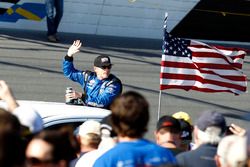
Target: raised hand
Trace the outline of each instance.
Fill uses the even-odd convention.
[[[3,80],[0,80],[0,101],[1,99],[6,101],[9,111],[12,111],[10,112],[15,111],[13,110],[19,106],[16,101],[16,100],[10,88],[7,83]]]
[[[74,54],[79,52],[80,50],[80,48],[82,44],[80,40],[77,40],[73,42],[73,43],[69,48],[67,54],[69,57],[72,57]]]
[[[230,131],[234,134],[240,136],[244,136],[246,133],[246,129],[243,128],[237,125],[233,124],[231,124],[229,128]]]
[[[8,85],[7,84],[4,80],[0,80],[0,99],[6,100],[4,99],[11,97],[9,96],[13,96],[12,92]]]

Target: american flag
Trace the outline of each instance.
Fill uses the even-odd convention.
[[[242,50],[235,48],[227,48],[219,46],[210,46],[204,43],[192,40],[183,39],[175,37],[168,33],[166,25],[166,18],[164,24],[163,51],[161,64],[160,83],[160,90],[169,89],[176,89],[193,90],[212,93],[215,92],[229,92],[238,95],[242,93],[247,92],[247,78],[241,70],[244,59],[246,52]]]

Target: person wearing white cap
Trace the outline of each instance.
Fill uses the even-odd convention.
[[[83,124],[79,126],[79,130],[78,135],[80,141],[81,147],[81,152],[84,153],[89,152],[89,151],[97,149],[100,142],[101,142],[100,129],[100,123],[96,121],[92,120],[88,120],[83,123]]]
[[[101,122],[101,126],[100,128],[102,140],[99,145],[97,150],[90,151],[80,157],[75,166],[76,167],[83,167],[81,166],[88,167],[93,167],[94,164],[96,160],[97,159],[102,155],[109,150],[114,147],[117,142],[117,138],[116,140],[117,135],[114,131],[111,124],[111,115],[107,115],[109,116],[104,117]]]
[[[80,154],[79,154],[77,159],[73,160],[70,165],[71,166],[76,166],[76,165],[81,157],[85,155],[87,153],[97,149],[101,141],[101,134],[100,129],[101,125],[99,122],[92,120],[88,120],[81,124],[78,129],[77,138],[80,144]]]

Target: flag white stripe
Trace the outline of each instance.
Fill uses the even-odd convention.
[[[171,73],[176,74],[174,73],[179,74],[177,73],[182,74],[195,74],[193,75],[204,74],[199,71],[200,70],[194,69],[183,68],[173,67],[161,67],[161,73]],[[226,76],[239,76],[239,74],[242,75],[242,73],[238,71],[232,70],[215,70],[213,69],[212,71],[217,74],[219,75]],[[211,69],[205,69],[205,68],[202,70],[206,70],[211,71]],[[210,75],[212,75],[211,73]]]
[[[218,58],[203,57],[202,57],[192,57],[192,61],[196,63],[209,63],[213,64],[211,63],[218,64],[224,64],[228,65],[228,62],[224,60],[226,59]],[[229,59],[230,61],[230,63],[235,63],[235,62]]]
[[[206,58],[202,57],[193,57],[191,61],[191,59],[187,57],[182,57],[174,56],[164,55],[163,53],[162,58],[163,61],[176,62],[183,62],[192,64],[195,63],[204,63],[209,64],[207,63],[214,64],[220,64],[224,65],[222,64],[228,65],[228,62],[227,63],[224,59],[216,58],[204,57]],[[235,63],[241,64],[243,63],[243,59],[235,59],[234,61],[230,60],[232,59],[228,59],[228,61],[232,63],[235,64]],[[236,60],[238,61],[236,62],[235,60]]]
[[[243,86],[245,86],[246,82],[244,81],[238,81],[227,79],[220,77],[219,77],[215,75],[205,74],[201,74],[195,75],[195,73],[194,76],[198,76],[204,79],[213,81],[217,81],[221,83],[230,83],[234,85]],[[181,75],[183,74],[169,73],[172,74]],[[193,74],[189,74],[189,75],[193,75]],[[180,80],[182,80],[181,78]]]
[[[223,54],[223,55],[231,57],[236,56],[242,55],[246,54],[246,52],[242,50],[238,51],[220,50],[222,49],[212,48],[201,48],[193,46],[188,46],[189,49],[194,52],[199,52],[212,53],[216,53]]]
[[[238,94],[243,93],[245,93],[241,91],[236,89],[220,86],[212,84],[204,84],[198,81],[190,80],[192,81],[186,80],[178,80],[170,79],[172,80],[166,79],[164,78],[163,80],[161,77],[160,81],[160,85],[180,85],[180,87],[183,86],[193,86],[199,88],[206,88],[216,90],[229,90],[233,92]]]

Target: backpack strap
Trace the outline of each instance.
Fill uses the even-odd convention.
[[[85,71],[84,72],[84,88],[83,89],[85,95],[86,93],[86,87],[88,80],[89,74],[90,76],[91,71],[87,70]]]

